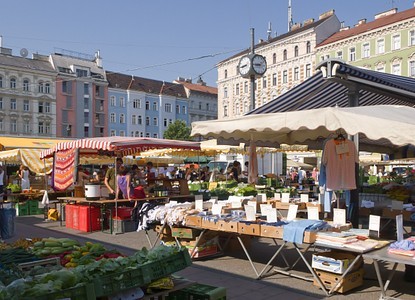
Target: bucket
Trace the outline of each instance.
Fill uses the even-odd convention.
[[[101,187],[99,183],[89,183],[85,184],[85,198],[88,200],[99,200],[101,197]]]

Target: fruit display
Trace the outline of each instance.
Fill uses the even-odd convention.
[[[9,183],[6,188],[7,189],[11,190],[12,193],[19,193],[21,192],[21,188],[19,184],[15,184]]]
[[[51,238],[44,238],[34,243],[33,246],[32,252],[36,255],[40,257],[46,257],[52,255],[57,255],[62,253],[66,251],[71,251],[75,249],[75,246],[79,246],[79,242],[72,239],[66,238],[55,238],[49,237]]]

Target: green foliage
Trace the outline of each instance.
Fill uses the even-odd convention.
[[[164,138],[166,139],[179,140],[185,140],[190,141],[192,140],[191,136],[190,138],[191,128],[187,126],[185,122],[182,120],[176,120],[176,121],[169,125],[164,133]]]

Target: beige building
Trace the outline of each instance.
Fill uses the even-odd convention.
[[[267,62],[267,71],[262,77],[256,79],[255,90],[255,107],[258,107],[272,100],[302,82],[309,77],[315,72],[315,46],[319,44],[327,38],[340,30],[341,24],[332,10],[319,16],[319,20],[310,19],[300,24],[294,24],[290,32],[281,35],[261,42],[255,45],[255,53],[264,56]],[[250,79],[245,79],[240,76],[238,69],[238,65],[240,58],[244,55],[250,53],[249,48],[217,64],[218,74],[218,119],[229,118],[245,114],[250,108]]]

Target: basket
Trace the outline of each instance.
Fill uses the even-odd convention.
[[[170,256],[156,261],[145,264],[141,267],[143,271],[143,273],[150,277],[150,281],[153,281],[169,275],[176,272],[186,268],[192,264],[190,256],[187,250],[182,250],[175,254]]]
[[[102,297],[111,295],[116,294],[125,290],[144,285],[151,282],[150,278],[145,274],[141,268],[137,268],[118,273],[113,274],[109,274],[92,280],[96,297]]]

